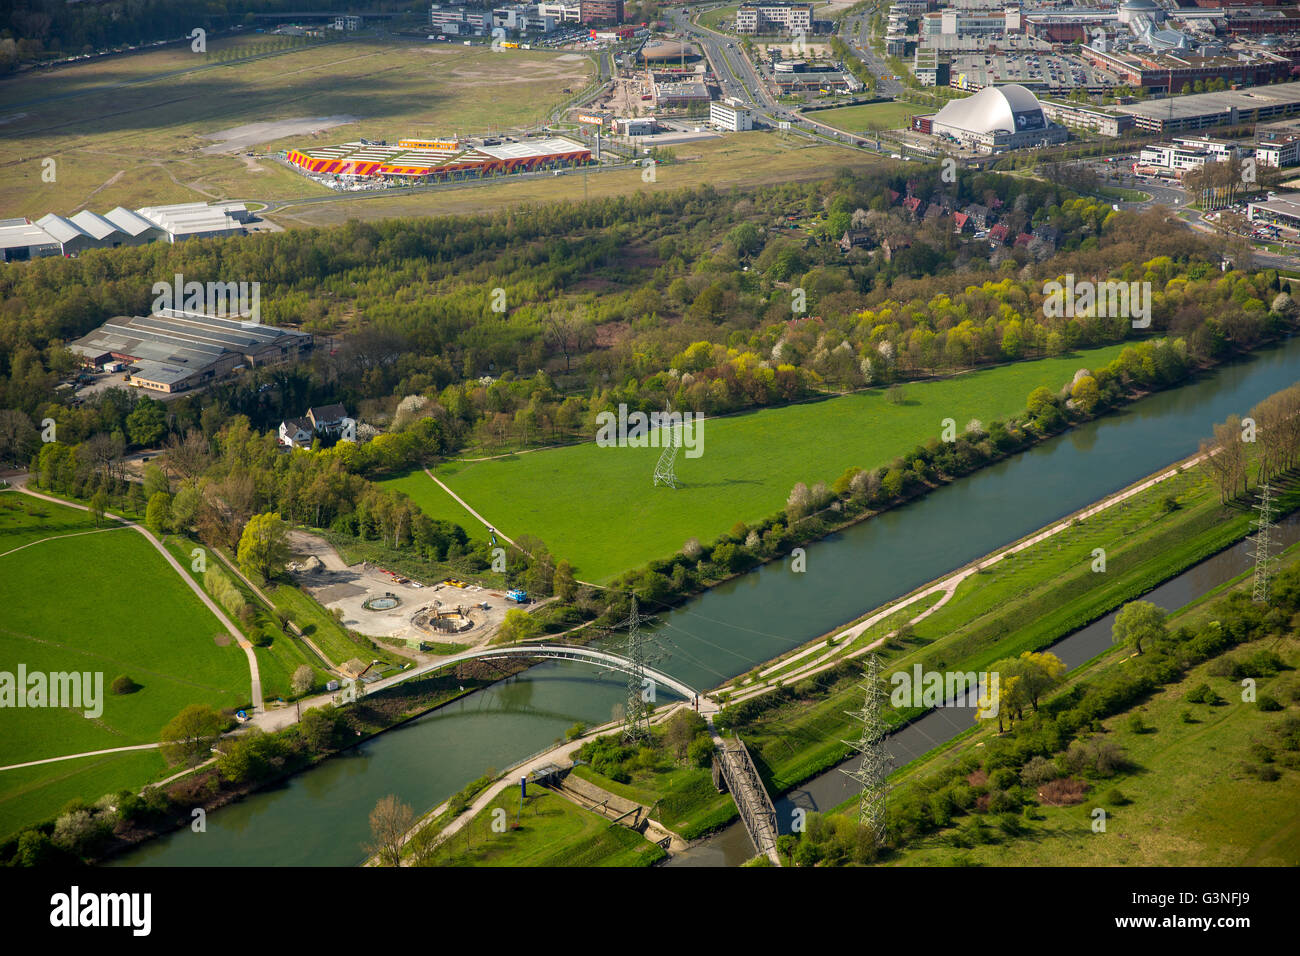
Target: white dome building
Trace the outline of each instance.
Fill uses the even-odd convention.
[[[1136,17],[1145,16],[1155,23],[1162,23],[1166,17],[1166,12],[1153,0],[1125,0],[1118,9],[1118,21],[1122,24],[1130,24]]]
[[[991,153],[1066,141],[1069,131],[1048,121],[1036,96],[1024,86],[1017,84],[1003,86],[987,87],[972,96],[949,102],[931,120],[931,132],[935,135],[949,137],[965,147]]]

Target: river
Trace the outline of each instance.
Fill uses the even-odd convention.
[[[806,547],[807,572],[792,573],[788,561],[768,564],[661,614],[655,629],[667,655],[657,666],[694,687],[712,687],[1113,492],[1193,452],[1213,424],[1300,380],[1299,337],[1206,375],[1191,385],[1150,396],[1120,413],[1087,424],[898,508]],[[584,664],[546,663],[376,738],[350,752],[208,816],[206,832],[175,831],[116,859],[118,865],[353,865],[363,860],[370,811],[381,797],[392,793],[422,813],[489,768],[501,769],[551,745],[575,722],[592,724],[609,719],[625,693],[622,677],[597,675]],[[734,829],[713,840],[680,861],[722,865],[739,862]],[[818,793],[810,784],[806,798],[821,807],[840,802],[832,792]]]

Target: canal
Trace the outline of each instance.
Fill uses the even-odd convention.
[[[791,573],[788,562],[771,563],[661,614],[655,630],[667,655],[657,666],[693,686],[710,688],[1121,488],[1193,452],[1213,424],[1300,380],[1300,337],[1172,390],[1154,395],[1119,413],[1083,426],[898,508],[806,547],[807,572]],[[363,859],[370,811],[381,797],[391,793],[423,813],[490,768],[501,769],[551,745],[575,722],[591,724],[610,719],[624,694],[622,677],[601,676],[582,664],[546,663],[378,737],[350,752],[208,816],[206,833],[178,830],[114,860],[118,865],[355,865]],[[684,861],[725,865],[738,861],[722,835]],[[837,803],[833,790],[820,793],[811,783],[803,797],[821,807]]]

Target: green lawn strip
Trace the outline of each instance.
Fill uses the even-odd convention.
[[[518,867],[649,866],[666,856],[665,852],[636,833],[538,787],[531,787],[521,810],[518,789],[513,787],[503,790],[459,832],[451,836],[433,852],[432,865]],[[496,810],[504,811],[505,831],[494,831],[493,823],[504,818]]]
[[[322,687],[332,676],[322,667],[318,657],[294,636],[281,630],[279,623],[262,602],[244,582],[221,563],[218,557],[184,535],[168,535],[163,543],[200,586],[204,586],[204,573],[194,570],[195,559],[191,556],[196,548],[206,551],[205,567],[218,569],[230,579],[253,610],[248,622],[224,608],[226,615],[255,647],[264,701],[278,699],[289,700],[295,697],[291,690],[292,673],[303,663],[312,669],[314,678],[313,689]],[[256,646],[269,637],[270,646]]]
[[[1049,359],[1016,363],[903,386],[905,401],[893,405],[879,388],[834,398],[713,419],[705,422],[701,456],[678,455],[676,471],[683,485],[677,489],[649,488],[659,449],[602,447],[591,442],[481,462],[447,462],[436,469],[438,476],[491,524],[512,537],[530,533],[545,541],[555,555],[570,559],[581,579],[603,582],[626,570],[677,552],[688,538],[713,541],[739,521],[754,521],[781,510],[794,483],[832,482],[850,466],[869,468],[884,465],[940,432],[942,419],[951,417],[961,429],[973,418],[985,423],[1019,413],[1035,386],[1059,389],[1079,368],[1105,365],[1123,348],[1117,345]],[[405,492],[432,517],[465,522],[465,512],[421,470],[380,483]]]
[[[1296,865],[1300,860],[1300,805],[1293,799],[1300,771],[1279,766],[1280,779],[1266,782],[1245,771],[1245,765],[1255,759],[1251,746],[1266,741],[1284,714],[1264,712],[1256,704],[1241,701],[1241,684],[1232,678],[1212,676],[1213,658],[1189,670],[1181,679],[1160,688],[1143,702],[1102,722],[1108,740],[1124,748],[1134,768],[1094,782],[1084,803],[1067,807],[1042,806],[1024,834],[999,838],[996,843],[959,849],[947,844],[954,827],[932,834],[899,852],[890,862],[900,865],[944,865],[956,862],[993,865],[1166,866]],[[1226,653],[1241,656],[1263,647],[1275,651],[1293,668],[1300,662],[1300,640],[1293,635],[1239,645]],[[892,784],[898,789],[962,757],[956,750],[914,764]],[[1287,699],[1281,688],[1295,688],[1294,672],[1257,679],[1257,694]],[[1186,698],[1191,688],[1207,683],[1227,703],[1217,706],[1190,703]],[[1126,653],[1105,654],[1092,672],[1125,665]],[[1094,833],[1092,810],[1101,805],[1106,811],[1106,833]],[[1141,714],[1144,731],[1128,726],[1132,713]],[[1181,610],[1169,619],[1175,627],[1193,612]],[[1110,799],[1115,790],[1124,796],[1123,803]],[[1067,687],[1092,675],[1075,675]],[[980,728],[982,740],[994,728]],[[1294,702],[1284,712],[1296,714]]]
[[[880,103],[850,106],[821,110],[806,111],[805,115],[811,120],[858,135],[866,135],[877,122],[883,129],[894,129],[906,126],[912,115],[925,111],[923,107],[904,102],[884,102]]]
[[[48,537],[97,531],[112,526],[106,523],[97,528],[88,512],[55,504],[14,491],[0,496],[0,555]]]
[[[53,819],[61,808],[74,799],[92,802],[107,794],[114,794],[124,789],[137,791],[174,773],[175,769],[168,766],[157,750],[101,755],[0,772],[0,842],[26,827]]]
[[[353,658],[365,660],[379,659],[396,664],[403,664],[407,661],[378,643],[363,643],[357,640],[323,607],[310,596],[292,584],[278,582],[263,589],[271,599],[277,609],[285,611],[306,636],[327,656],[336,667]]]

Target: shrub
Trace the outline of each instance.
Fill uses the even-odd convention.
[[[1066,777],[1050,781],[1039,788],[1037,795],[1039,800],[1044,804],[1052,806],[1067,806],[1082,803],[1087,788],[1083,781],[1070,777]]]
[[[1282,710],[1282,705],[1275,699],[1268,695],[1261,695],[1257,701],[1257,705],[1260,710],[1271,712]]]
[[[112,693],[116,695],[124,695],[134,693],[140,689],[140,685],[135,682],[130,676],[122,674],[114,678],[110,688]]]
[[[687,749],[687,760],[696,767],[707,767],[711,763],[715,747],[713,740],[708,733],[701,733],[693,739]]]
[[[1140,713],[1135,712],[1130,714],[1125,723],[1127,730],[1132,733],[1137,734],[1145,734],[1149,729]]]
[[[1035,787],[1059,777],[1059,770],[1053,762],[1042,756],[1035,756],[1028,761],[1021,770],[1020,776],[1021,780],[1025,785]]]
[[[1112,788],[1104,795],[1103,802],[1112,806],[1123,806],[1128,805],[1131,801],[1117,788]]]

